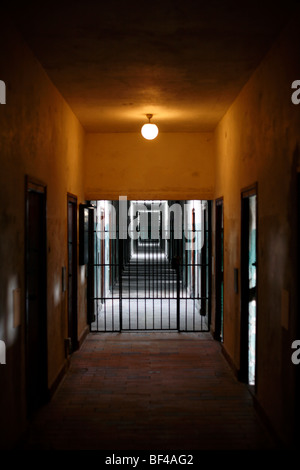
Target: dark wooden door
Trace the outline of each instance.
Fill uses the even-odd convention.
[[[297,274],[296,272],[297,280],[297,288],[296,311],[299,312],[300,310],[300,173],[297,173],[297,194],[296,198],[297,221],[296,233],[297,259]],[[298,398],[296,398],[300,396],[300,365],[296,365],[298,366],[294,366],[296,375],[295,380],[295,395],[296,399],[295,406],[294,431],[294,439],[298,446],[300,439],[300,432],[299,428],[300,414],[300,402]],[[300,339],[300,316],[298,313],[295,328],[295,335],[293,339]]]
[[[47,376],[47,303],[46,274],[47,259],[46,254],[46,188],[41,184],[33,182],[27,178],[26,183],[26,235],[25,272],[26,294],[25,344],[26,350],[26,383],[27,409],[28,415],[32,415],[42,404],[46,402],[48,393]]]
[[[78,331],[77,324],[78,320],[77,309],[77,290],[78,286],[77,277],[77,199],[75,196],[68,194],[67,201],[67,227],[68,263],[68,335],[71,341],[71,352],[78,348]]]
[[[223,212],[223,199],[219,199],[216,201],[215,216],[216,223],[215,236],[215,331],[214,335],[215,339],[219,341],[223,341],[224,337],[223,318],[223,276],[224,252],[224,243]]]

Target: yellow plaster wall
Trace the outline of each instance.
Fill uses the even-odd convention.
[[[300,77],[299,56],[299,25],[291,24],[274,45],[219,124],[215,132],[216,172],[216,197],[224,196],[224,346],[238,369],[240,349],[240,293],[235,294],[233,276],[235,267],[240,268],[241,189],[258,182],[258,270],[257,397],[279,434],[287,436],[290,431],[293,419],[295,367],[291,364],[291,343],[294,338],[296,315],[296,276],[295,249],[296,169],[299,164],[300,128],[300,108],[291,103],[291,83]],[[281,317],[281,301],[283,289],[287,291],[290,299],[289,324],[288,330],[283,327]]]
[[[1,261],[0,278],[0,336],[7,344],[7,365],[0,368],[5,386],[1,385],[0,407],[1,411],[1,429],[6,431],[1,444],[8,442],[21,430],[25,420],[25,370],[24,323],[25,319],[24,276],[24,228],[25,206],[25,174],[42,181],[47,185],[47,287],[48,359],[48,385],[50,389],[65,362],[64,339],[67,335],[67,298],[61,287],[61,278],[62,266],[67,266],[67,191],[78,195],[78,203],[82,201],[84,196],[82,183],[84,134],[82,127],[21,38],[11,27],[5,28],[3,23],[0,36],[2,72],[1,79],[5,81],[7,94],[6,104],[0,107],[0,156],[1,162],[0,183],[0,257]],[[79,324],[78,331],[80,336],[86,325],[85,290],[85,281],[80,268],[78,286]],[[12,300],[13,290],[17,287],[21,289],[21,326],[14,328],[12,321]]]
[[[121,194],[131,199],[211,199],[214,195],[214,184],[215,166],[213,150],[212,133],[201,133],[197,134],[187,133],[172,134],[168,133],[160,133],[154,141],[147,141],[139,134],[88,134],[86,139],[85,156],[85,193],[86,199],[117,199]]]

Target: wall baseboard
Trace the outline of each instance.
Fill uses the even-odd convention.
[[[264,409],[260,403],[253,389],[248,385],[249,394],[250,392],[252,399],[254,408],[259,418],[268,432],[275,448],[280,449],[285,449],[286,447],[282,439],[278,435]],[[236,366],[228,352],[226,350],[223,344],[221,344],[221,351],[233,372],[235,376],[238,380],[243,382],[241,379],[241,375],[239,370]]]
[[[71,356],[69,355],[68,355],[63,364],[56,378],[51,386],[48,390],[48,399],[51,400],[61,382],[69,368],[70,364],[70,360]],[[90,330],[89,325],[87,325],[82,332],[78,341],[78,349],[81,347],[85,340]]]
[[[237,379],[238,377],[239,379],[239,371],[236,366],[231,357],[227,351],[222,343],[221,344],[221,349],[222,353],[224,356],[229,365],[233,371],[233,372]]]
[[[252,394],[253,405],[256,412],[260,419],[267,430],[271,438],[276,449],[284,449],[288,448],[284,443],[284,441],[280,438],[275,429],[264,409],[260,403],[256,395]]]
[[[90,331],[90,329],[89,325],[86,325],[86,326],[82,332],[79,338],[78,343],[79,349],[80,349],[86,338]]]
[[[64,363],[61,368],[56,378],[48,390],[48,395],[49,401],[51,400],[55,393],[58,387],[65,375],[69,367],[70,363],[70,359],[68,358],[66,359],[65,359]]]

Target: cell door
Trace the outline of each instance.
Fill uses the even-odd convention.
[[[219,341],[224,341],[224,331],[223,306],[224,284],[223,268],[224,262],[224,237],[223,214],[223,199],[219,199],[216,201],[215,212],[215,219],[216,223],[215,234],[215,329],[214,338]]]
[[[68,194],[67,199],[67,237],[68,259],[68,335],[71,341],[71,351],[77,350],[78,346],[77,315],[77,200],[76,196]]]
[[[297,270],[296,274],[297,278],[297,294],[296,303],[298,313],[300,308],[300,174],[298,171],[297,176],[297,186],[296,205],[295,203],[297,214],[296,213],[297,223],[296,234],[297,246]],[[300,404],[299,399],[296,399],[295,406],[295,411],[294,426],[295,442],[298,443],[300,439],[299,421],[300,417]],[[295,378],[296,382],[295,385],[295,397],[300,397],[300,365],[296,365],[294,368],[296,376]],[[294,339],[300,339],[300,314],[297,317],[295,328],[295,334]]]
[[[257,298],[257,189],[256,186],[242,192],[241,205],[241,334],[240,377],[244,382],[255,386],[256,370],[256,340]]]
[[[27,177],[26,180],[26,204],[25,213],[26,227],[25,232],[26,236],[25,249],[25,288],[26,294],[25,317],[26,387],[27,411],[29,416],[33,414],[40,406],[46,402],[48,390],[47,377],[47,311],[46,268],[47,264],[46,249],[46,187],[41,183],[35,181]]]

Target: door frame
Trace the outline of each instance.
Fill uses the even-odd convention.
[[[294,434],[294,439],[298,446],[300,435],[299,426],[298,426],[300,415],[300,404],[298,398],[300,391],[300,370],[298,365],[295,372],[295,398],[296,396],[295,405]],[[296,199],[296,210],[297,212],[296,217],[296,239],[299,240],[300,234],[300,167],[297,171],[296,192],[297,190]],[[297,289],[296,304],[296,312],[299,312],[300,304],[300,296],[299,292],[300,284],[300,246],[297,242],[297,267],[296,276],[297,278],[296,283]],[[300,318],[298,314],[296,321],[295,330],[295,337],[293,338],[300,339]]]
[[[95,321],[95,307],[94,303],[95,289],[94,282],[95,284],[95,278],[94,267],[95,257],[94,234],[95,227],[94,216],[94,212],[95,208],[91,206],[88,209],[88,264],[87,268],[88,272],[87,281],[87,320],[89,325]]]
[[[256,393],[257,387],[257,337],[258,325],[257,321],[258,317],[258,265],[257,261],[258,249],[258,185],[257,182],[241,190],[241,235],[240,258],[240,264],[241,268],[240,277],[241,288],[240,303],[240,366],[238,376],[241,381],[248,384],[248,348],[249,344],[248,337],[249,307],[249,276],[248,272],[249,262],[249,197],[256,195],[256,316],[255,361],[255,378],[254,393]]]
[[[68,293],[67,321],[68,331],[68,335],[71,340],[71,350],[72,352],[78,349],[79,345],[78,336],[78,300],[77,296],[78,284],[78,266],[77,245],[78,235],[77,222],[77,218],[78,200],[76,195],[67,192],[67,257],[68,261],[67,265],[68,267],[67,271],[68,281],[67,285]],[[72,206],[73,217],[72,222],[72,268],[73,266],[72,275],[72,310],[70,318],[69,303],[69,251],[68,247],[69,241],[69,204],[73,205]]]
[[[224,201],[223,196],[215,200],[215,318],[214,339],[218,341],[224,341],[224,305],[223,308],[223,329],[222,326],[221,299],[221,286],[223,281],[223,304],[224,302]],[[220,226],[219,222],[219,213],[221,207],[221,211],[222,222]],[[221,235],[222,229],[223,227],[223,240]],[[221,269],[223,264],[223,270]]]
[[[29,330],[28,315],[29,317],[28,294],[28,278],[29,256],[29,193],[34,192],[43,195],[42,206],[42,218],[40,230],[43,236],[41,254],[43,258],[42,267],[42,272],[38,274],[42,277],[41,295],[42,315],[41,314],[42,323],[38,327],[39,333],[42,337],[42,351],[40,351],[42,367],[42,376],[40,377],[42,389],[40,399],[41,401],[40,406],[49,400],[48,377],[48,342],[47,333],[48,329],[47,320],[47,187],[45,183],[29,175],[25,175],[25,211],[24,215],[25,239],[24,279],[25,294],[24,298],[25,326],[24,330],[25,340],[25,360],[26,394],[26,407],[28,418],[35,412],[31,408],[29,393],[29,374],[30,374],[28,334]]]

